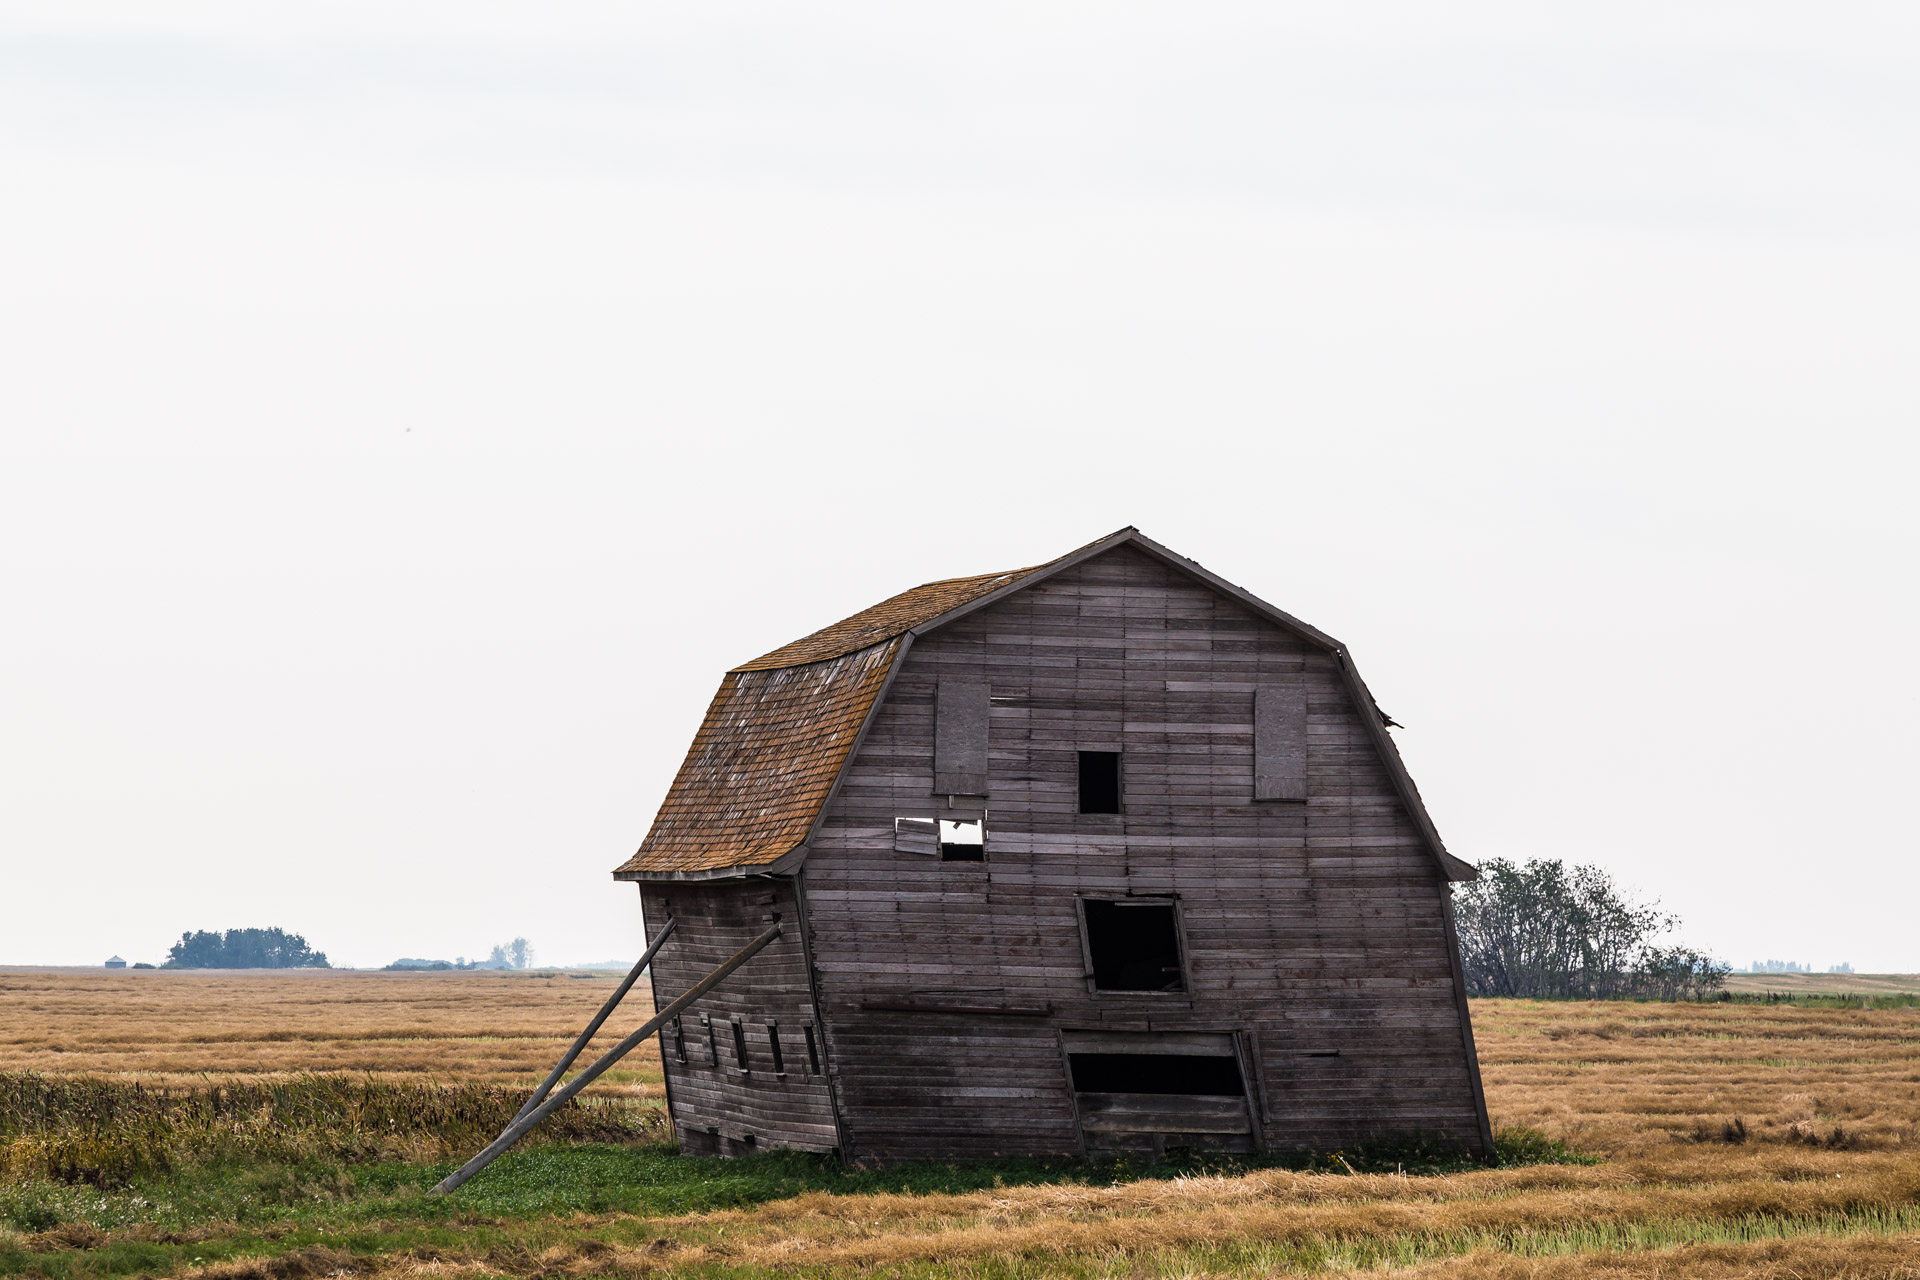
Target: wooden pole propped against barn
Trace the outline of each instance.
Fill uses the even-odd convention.
[[[522,1119],[542,1102],[640,977],[675,927],[675,919],[668,915],[663,926],[625,978],[539,1086],[517,1112],[514,1121]]]
[[[459,1187],[519,1141],[551,1113],[560,1108],[670,1020],[734,972],[781,935],[782,927],[776,922],[615,1046],[567,1085],[512,1122],[495,1141],[432,1189],[433,1194],[447,1193]]]

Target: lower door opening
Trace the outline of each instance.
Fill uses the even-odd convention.
[[[1132,1033],[1068,1031],[1064,1033],[1071,1081],[1083,1137],[1089,1151],[1139,1153],[1156,1157],[1169,1149],[1181,1147],[1246,1153],[1256,1149],[1255,1115],[1233,1035],[1204,1033]]]

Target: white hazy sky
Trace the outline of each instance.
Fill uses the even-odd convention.
[[[0,20],[0,964],[158,960],[183,929],[279,924],[350,965],[474,953],[521,933],[551,962],[632,956],[640,944],[636,894],[607,875],[638,843],[723,669],[913,583],[1037,562],[1129,523],[1348,642],[1382,702],[1445,837],[1460,856],[1592,860],[1685,917],[1685,938],[1722,956],[1917,970],[1915,477],[1920,278],[1920,11],[1909,4],[844,4],[11,3]]]

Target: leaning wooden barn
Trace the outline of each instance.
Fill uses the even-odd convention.
[[[773,1147],[831,1150],[854,1162],[1112,1150],[1332,1148],[1377,1136],[1427,1134],[1487,1152],[1491,1144],[1453,931],[1449,884],[1475,873],[1445,850],[1343,645],[1128,528],[1043,566],[918,586],[727,673],[643,845],[614,875],[638,883],[649,930],[673,929],[651,964],[656,1008],[671,1002],[775,925],[779,935],[660,1030],[670,1111],[687,1151],[732,1154]]]

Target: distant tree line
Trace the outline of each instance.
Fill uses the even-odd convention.
[[[441,959],[401,958],[383,968],[393,971],[450,971],[528,969],[532,964],[534,952],[527,939],[519,937],[506,944],[494,944],[488,960],[469,960],[462,956],[451,962]]]
[[[302,935],[286,933],[278,928],[227,929],[224,933],[209,931],[186,932],[170,949],[168,959],[161,968],[330,968],[326,954],[311,949]]]
[[[1521,865],[1498,859],[1481,864],[1479,878],[1456,887],[1454,902],[1464,975],[1471,996],[1592,999],[1632,998],[1674,1000],[1698,998],[1723,986],[1729,968],[1702,952],[1682,945],[1657,946],[1655,941],[1678,925],[1678,918],[1630,899],[1601,868],[1567,865],[1558,860],[1534,860]]]

